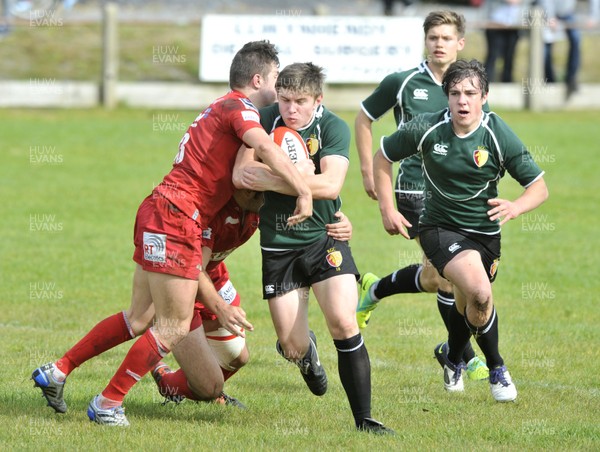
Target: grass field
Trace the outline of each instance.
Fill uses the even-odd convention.
[[[353,431],[350,412],[336,372],[336,355],[315,302],[311,303],[311,325],[320,339],[321,359],[329,373],[330,391],[320,399],[310,394],[296,370],[275,354],[275,337],[265,302],[260,297],[260,259],[256,238],[233,254],[227,265],[256,331],[249,335],[250,364],[227,383],[227,391],[249,405],[248,411],[192,403],[162,406],[152,378],[146,377],[130,392],[125,404],[131,427],[127,429],[102,428],[89,422],[85,413],[89,400],[104,388],[129,347],[127,343],[85,364],[70,376],[65,391],[69,412],[56,416],[29,380],[33,368],[58,358],[98,321],[128,306],[133,265],[131,235],[137,206],[169,169],[180,137],[197,112],[121,110],[0,111],[2,203],[2,306],[0,363],[0,441],[3,450],[119,448],[125,450],[183,450],[192,448],[218,450],[466,450],[598,450],[600,446],[600,381],[598,366],[600,340],[597,271],[600,265],[596,229],[600,194],[599,164],[596,158],[600,112],[532,114],[525,112],[503,113],[547,173],[550,200],[538,210],[503,227],[503,262],[493,289],[500,319],[501,350],[520,393],[516,403],[500,404],[493,402],[487,383],[467,381],[464,395],[445,394],[440,370],[431,350],[445,335],[432,295],[395,296],[382,302],[365,334],[373,369],[373,415],[397,431],[396,438],[373,437]],[[355,224],[352,248],[360,269],[382,275],[420,258],[414,243],[385,235],[376,205],[364,195],[355,157],[343,192],[344,210]],[[508,180],[502,184],[503,197],[516,197],[520,187]],[[376,135],[393,127],[389,119],[377,125]],[[351,124],[353,112],[342,115]]]

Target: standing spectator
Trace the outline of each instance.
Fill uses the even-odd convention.
[[[513,74],[513,65],[516,47],[520,36],[520,31],[518,27],[523,23],[523,20],[526,1],[520,0],[487,0],[485,4],[486,16],[488,21],[485,33],[487,44],[487,56],[485,62],[485,68],[490,82],[497,81],[495,68],[497,59],[501,58],[503,62],[503,66],[500,81],[504,83],[511,83]]]
[[[545,45],[544,65],[546,81],[552,83],[558,81],[553,66],[552,48],[553,44],[557,39],[560,31],[561,23],[565,28],[565,32],[569,43],[569,47],[565,77],[568,98],[578,90],[577,74],[580,67],[581,59],[581,33],[578,27],[576,19],[576,8],[577,4],[576,0],[540,0],[539,4],[542,8],[547,19],[548,26],[544,35]],[[599,9],[600,0],[589,0],[589,15],[586,25],[591,26],[597,21]]]

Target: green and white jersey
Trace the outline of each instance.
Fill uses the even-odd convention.
[[[422,169],[425,181],[425,205],[420,218],[420,224],[441,226],[486,234],[494,234],[500,232],[499,221],[490,221],[486,212],[490,209],[487,201],[498,196],[498,183],[506,171],[525,188],[542,176],[543,172],[534,161],[523,143],[497,114],[484,112],[479,126],[467,136],[459,137],[453,131],[450,112],[446,109],[437,113],[425,114],[416,117],[409,125],[382,139],[382,149],[385,157],[392,163],[419,153],[422,159]]]
[[[443,91],[441,83],[437,80],[424,60],[416,68],[387,75],[370,96],[362,102],[361,107],[364,113],[373,121],[379,120],[386,112],[393,108],[394,116],[398,129],[419,114],[436,112],[448,107],[448,99]],[[422,193],[425,187],[422,173],[420,156],[417,154],[402,161],[399,167],[396,183],[396,191],[407,193]],[[490,111],[486,103],[483,111]]]
[[[394,116],[398,129],[419,114],[439,111],[448,106],[448,100],[442,89],[441,83],[436,80],[425,61],[417,67],[406,71],[393,73],[385,77],[371,95],[362,102],[361,107],[364,113],[373,121],[379,120],[386,112],[393,108]],[[396,183],[396,191],[411,193],[422,193],[424,189],[424,184],[419,154],[401,162]]]
[[[292,216],[296,205],[296,197],[272,192],[265,192],[265,202],[259,213],[260,217],[259,227],[261,247],[268,250],[280,250],[301,248],[318,240],[326,234],[325,225],[336,222],[334,215],[341,207],[341,201],[339,197],[334,200],[323,200],[313,199],[313,216],[302,223],[292,226],[287,225],[287,219]],[[310,153],[310,157],[314,163],[316,175],[321,172],[320,160],[327,156],[333,156],[349,160],[349,150],[351,135],[348,125],[340,118],[320,104],[316,110],[312,120],[306,127],[297,131],[304,140]],[[277,127],[285,125],[279,113],[278,104],[274,104],[260,110],[261,122],[268,134]]]

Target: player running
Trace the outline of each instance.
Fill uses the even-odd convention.
[[[372,124],[393,108],[397,127],[401,128],[417,114],[438,111],[447,107],[447,99],[442,88],[442,78],[449,65],[457,60],[458,54],[465,46],[465,33],[466,25],[464,16],[452,11],[434,11],[427,16],[423,24],[427,59],[413,69],[388,75],[368,98],[363,101],[355,122],[356,143],[361,165],[364,189],[370,197],[376,201],[377,195],[373,182],[372,133]],[[374,309],[382,298],[401,293],[437,292],[437,307],[447,329],[447,315],[454,303],[453,286],[439,274],[423,255],[423,263],[409,265],[380,279],[372,273],[365,273],[360,280],[359,301],[357,308],[357,319],[360,328],[366,328]],[[396,198],[397,208],[412,225],[408,230],[408,235],[420,245],[418,220],[424,204],[424,185],[420,155],[415,155],[401,161],[396,182]],[[484,362],[477,356],[469,343],[462,358],[467,365],[467,375],[474,380],[487,379],[489,371]]]
[[[443,79],[443,88],[448,98],[448,108],[439,112],[419,115],[409,125],[382,139],[374,160],[374,176],[384,228],[390,234],[410,238],[405,228],[412,225],[393,205],[392,164],[417,153],[421,155],[425,180],[425,205],[419,221],[422,247],[427,257],[443,277],[448,279],[455,287],[456,301],[450,312],[448,341],[435,347],[435,355],[444,369],[444,388],[452,392],[463,391],[463,352],[472,334],[485,355],[490,371],[489,382],[492,395],[499,402],[514,401],[517,396],[517,391],[498,349],[499,340],[498,319],[492,295],[492,283],[496,277],[500,259],[500,229],[504,223],[536,208],[547,199],[548,193],[542,171],[533,160],[526,147],[502,119],[492,112],[482,111],[488,97],[489,86],[485,70],[479,61],[459,60],[448,67]],[[515,201],[498,198],[498,183],[506,171],[525,188]]]

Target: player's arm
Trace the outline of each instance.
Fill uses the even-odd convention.
[[[500,226],[508,221],[534,209],[541,205],[548,197],[549,193],[543,177],[539,177],[534,182],[527,186],[522,194],[517,199],[513,201],[497,198],[488,200],[488,204],[494,208],[487,212],[490,220],[494,221],[500,219]]]
[[[212,311],[217,317],[221,325],[230,332],[239,336],[245,337],[243,331],[240,331],[240,327],[252,331],[253,327],[246,319],[245,311],[240,307],[232,306],[225,302],[215,289],[213,282],[203,267],[198,279],[198,297],[206,307]],[[209,263],[212,250],[208,247],[202,246],[203,262]]]
[[[255,191],[273,191],[281,193],[285,192],[289,193],[290,189],[285,180],[272,172],[268,166],[263,163],[258,161],[255,153],[253,149],[242,146],[238,153],[234,167],[233,176],[233,182],[235,187],[239,189],[245,189]],[[313,161],[308,159],[299,161],[294,165],[303,177],[314,175],[315,168]]]
[[[373,176],[373,164],[372,141],[372,120],[361,108],[355,119],[355,141],[360,162],[360,168],[362,176],[364,189],[369,197],[374,200],[377,200],[377,190],[376,192]]]
[[[384,227],[387,232],[391,235],[401,234],[405,238],[410,239],[405,227],[412,226],[394,206],[392,163],[384,156],[383,152],[380,148],[375,155],[373,161],[373,171],[375,186],[378,196],[378,201]]]
[[[255,127],[245,132],[243,136],[243,141],[253,148],[258,158],[268,166],[274,173],[280,177],[291,187],[292,195],[297,196],[296,207],[293,215],[288,218],[287,222],[291,225],[299,223],[312,216],[312,194],[310,189],[302,176],[294,166],[292,162],[282,150],[281,148],[274,143],[262,128]]]
[[[305,175],[304,178],[311,190],[312,194],[315,199],[324,199],[335,200],[339,195],[343,185],[348,168],[348,159],[335,155],[331,155],[322,158],[320,162],[321,170],[320,174]],[[247,163],[240,168],[242,172],[239,181],[244,188],[259,191],[273,191],[288,195],[295,195],[292,187],[280,178],[279,178],[266,166],[249,159],[245,159]],[[297,163],[299,166],[302,162]]]

